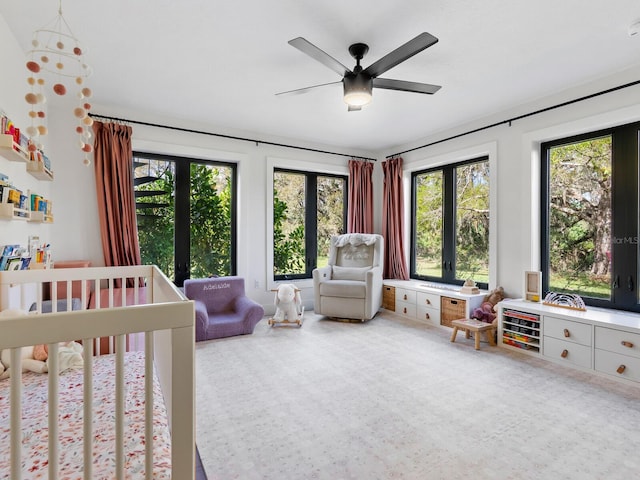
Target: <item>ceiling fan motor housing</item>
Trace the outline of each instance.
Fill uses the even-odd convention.
[[[350,73],[345,75],[343,79],[344,93],[344,102],[351,106],[362,106],[367,104],[371,101],[373,84],[373,80],[369,75],[362,73]]]

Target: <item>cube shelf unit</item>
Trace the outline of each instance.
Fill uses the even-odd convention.
[[[539,354],[541,345],[540,342],[541,335],[540,316],[535,314],[523,312],[507,308],[502,312],[502,326],[501,333],[502,343],[514,347],[534,352]]]

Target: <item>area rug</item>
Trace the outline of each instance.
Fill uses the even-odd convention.
[[[196,386],[197,442],[208,480],[225,479],[524,479],[634,479],[640,471],[640,388],[482,343],[480,351],[461,335],[454,344],[449,341],[451,329],[423,325],[388,313],[361,324],[335,322],[307,311],[303,327],[270,327],[264,319],[251,335],[201,342],[196,345]]]

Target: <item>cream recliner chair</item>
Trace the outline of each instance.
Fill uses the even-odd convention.
[[[371,319],[375,316],[382,304],[383,268],[383,236],[376,234],[353,234],[334,235],[331,239],[328,266],[321,268],[314,269],[313,273],[314,291],[314,313],[336,318],[357,319],[363,321]]]

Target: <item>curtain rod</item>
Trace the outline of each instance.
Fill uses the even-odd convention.
[[[581,97],[554,105],[538,110],[514,117],[488,125],[442,139],[387,156],[386,159],[394,158],[400,155],[448,141],[491,128],[505,124],[511,125],[512,122],[562,107],[576,103],[626,88],[640,84],[640,79],[632,82],[614,87]]]
[[[244,141],[255,143],[256,145],[261,144],[289,148],[302,150],[319,153],[341,156],[359,160],[372,161],[376,163],[377,159],[329,151],[279,143],[223,134],[209,132],[159,124],[113,117],[90,113],[89,116],[93,118],[102,119],[125,123],[130,123],[154,127],[163,128],[185,132],[192,133],[214,136],[228,139]]]

